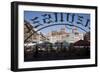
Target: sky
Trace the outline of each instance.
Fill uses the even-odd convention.
[[[66,24],[69,24],[74,25],[82,28],[83,29],[78,28],[77,28],[79,32],[83,32],[82,33],[90,31],[89,27],[88,29],[89,26],[90,28],[90,14],[78,13],[70,13],[69,18],[69,22],[67,19],[68,13],[66,12],[67,13],[58,12],[60,13],[56,12],[48,12],[34,11],[24,11],[24,20],[28,21],[29,22],[30,22],[33,27],[39,24],[37,23],[33,23],[33,21],[31,19],[37,18],[36,19],[35,21],[40,23],[42,25],[38,27],[35,29],[40,29],[41,28],[49,25],[53,25],[54,26],[50,26],[40,30],[38,30],[44,34],[47,34],[48,32],[55,31],[59,31],[60,29],[65,27],[67,32],[71,32],[73,30],[71,29],[75,27],[71,27]],[[48,18],[49,16],[48,16],[44,14],[49,14],[50,16],[50,19],[52,22],[50,23],[44,23],[43,19]],[[54,13],[57,13],[57,22],[55,22],[55,17]],[[72,15],[74,15],[74,20],[71,24],[70,21],[72,21]],[[61,14],[63,15],[62,19],[63,17],[63,22],[59,21],[61,20]],[[85,26],[87,22],[88,21],[88,27],[87,27],[85,27]],[[78,24],[77,22],[81,22],[83,24]],[[86,31],[81,30],[84,29]],[[49,19],[45,20],[48,21],[48,20]],[[67,25],[64,25],[65,24]]]

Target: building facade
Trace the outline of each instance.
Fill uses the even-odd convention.
[[[78,31],[76,28],[71,30],[73,31],[71,32],[66,32],[66,28],[61,28],[61,30],[59,31],[55,31],[49,32],[47,36],[50,42],[53,43],[57,42],[61,42],[65,41],[69,43],[73,43],[79,40],[83,40],[84,39],[83,35],[84,37],[84,34],[79,32]]]

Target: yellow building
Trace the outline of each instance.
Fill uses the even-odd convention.
[[[65,28],[63,28],[59,31],[55,31],[49,32],[47,36],[50,42],[52,43],[59,42],[63,42],[64,41],[63,37],[64,39],[67,35]]]
[[[79,40],[83,40],[83,33],[79,33],[76,28],[71,30],[73,31],[71,32],[66,32],[66,28],[61,28],[61,30],[59,31],[55,31],[49,32],[47,36],[49,40],[51,43],[60,42],[67,41],[65,42],[73,43]]]

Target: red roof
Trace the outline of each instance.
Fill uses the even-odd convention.
[[[90,46],[90,42],[85,40],[80,40],[76,42],[72,45],[75,46]]]

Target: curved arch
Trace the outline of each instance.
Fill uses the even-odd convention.
[[[41,28],[38,29],[37,32],[48,27],[59,25],[65,25],[72,26],[73,28],[73,26],[78,28],[86,32],[87,32],[87,31],[80,27],[75,25],[69,24],[54,24],[46,26],[45,26]]]

